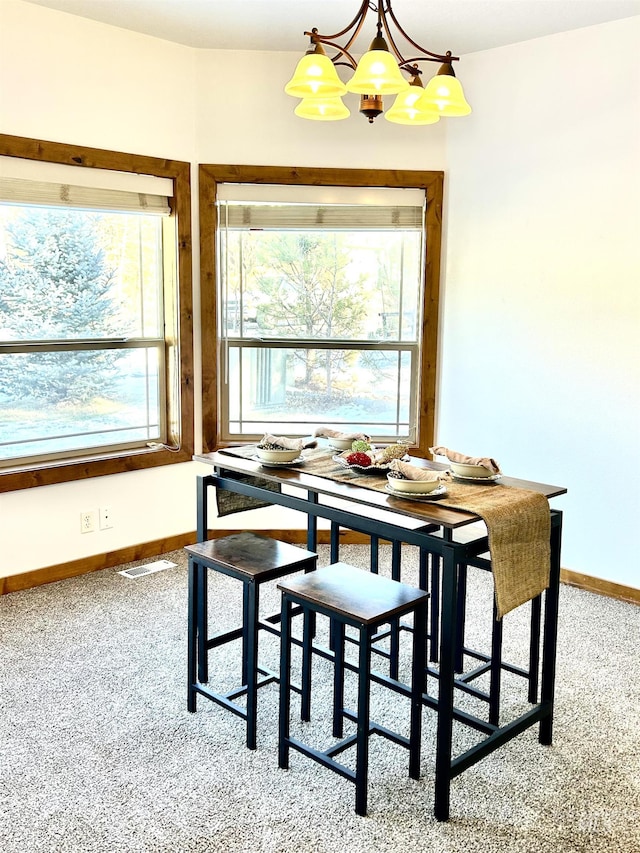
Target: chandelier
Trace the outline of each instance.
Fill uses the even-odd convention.
[[[436,123],[442,117],[469,115],[471,110],[453,70],[452,62],[460,60],[449,52],[443,55],[426,50],[410,38],[400,25],[392,8],[391,0],[375,3],[363,0],[355,17],[343,30],[331,35],[319,34],[316,28],[303,34],[310,38],[310,46],[284,90],[287,94],[301,99],[294,111],[297,116],[311,120],[332,121],[346,118],[351,114],[341,97],[347,93],[360,94],[360,111],[372,123],[381,112],[388,121],[408,125],[423,125]],[[377,34],[358,63],[350,52],[370,10],[377,14]],[[440,68],[424,88],[420,76],[422,72],[417,63],[440,62]],[[406,58],[400,52],[392,28],[420,55]],[[335,66],[345,66],[355,72],[345,84],[338,75]],[[384,113],[383,96],[396,95],[393,105]],[[337,51],[332,57],[327,56],[323,44]],[[347,39],[343,46],[335,41],[343,36]]]

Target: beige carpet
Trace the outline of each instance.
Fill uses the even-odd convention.
[[[557,703],[554,746],[541,747],[533,728],[453,781],[450,822],[438,824],[432,816],[434,714],[424,709],[423,777],[417,782],[407,776],[407,752],[382,739],[372,738],[368,817],[355,815],[353,785],[294,752],[289,772],[277,768],[277,687],[272,684],[259,693],[259,748],[253,753],[244,748],[243,722],[202,698],[193,716],[185,708],[186,565],[181,551],[163,556],[179,563],[178,567],[132,580],[111,569],[0,598],[0,849],[5,853],[104,853],[223,851],[383,853],[408,850],[432,853],[557,853],[561,852],[636,853],[640,848],[640,608],[567,587],[561,590]],[[492,591],[491,579],[481,571],[470,571],[470,642],[485,649]],[[505,616],[505,658],[522,663],[527,657],[525,606]],[[240,601],[238,585],[218,577],[211,607],[218,625],[232,624]],[[325,664],[317,666],[311,738],[320,737],[328,718],[329,682]],[[527,707],[520,678],[504,677],[505,718]],[[372,714],[397,724],[404,710],[384,691],[374,691]],[[367,549],[350,545],[341,549],[342,560],[366,567]],[[403,550],[403,579],[414,582],[417,563],[415,548]],[[219,671],[230,682],[235,677],[236,649],[223,652]],[[267,636],[261,646],[264,660],[277,665],[277,641]],[[476,736],[456,725],[456,748],[466,748]],[[278,605],[274,589],[265,596],[265,605]],[[389,549],[382,549],[382,566],[389,565]],[[292,731],[307,731],[296,722]]]

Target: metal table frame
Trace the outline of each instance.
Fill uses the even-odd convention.
[[[544,595],[545,601],[541,660],[542,668],[539,700],[531,709],[502,726],[484,722],[454,706],[454,691],[456,678],[458,566],[470,564],[489,549],[487,536],[468,542],[457,542],[453,537],[454,529],[480,520],[469,513],[456,512],[456,523],[440,520],[437,512],[429,513],[434,504],[416,504],[424,514],[426,524],[413,529],[402,524],[403,514],[397,511],[398,521],[370,517],[355,510],[367,505],[360,488],[352,510],[320,502],[321,495],[332,496],[331,481],[319,477],[303,476],[304,483],[292,482],[289,468],[286,477],[279,478],[276,468],[266,471],[256,464],[220,452],[193,457],[197,461],[212,465],[216,473],[197,477],[197,537],[199,542],[208,539],[209,488],[218,487],[307,514],[307,550],[317,550],[317,518],[323,518],[347,528],[352,527],[371,536],[414,545],[439,558],[441,569],[440,642],[439,656],[438,697],[423,695],[423,703],[437,712],[434,814],[438,821],[449,819],[451,781],[480,760],[532,726],[539,723],[539,743],[546,745],[552,744],[562,521],[562,512],[551,508],[551,561],[550,584]],[[454,719],[486,734],[485,739],[457,756],[452,756],[452,729]],[[253,474],[305,492],[304,496],[272,491],[224,475],[224,469]],[[548,487],[547,496],[563,495],[565,488]],[[334,496],[344,503],[345,493],[343,485]],[[532,485],[523,481],[509,480],[513,484]],[[372,498],[371,504],[380,510],[380,503]]]

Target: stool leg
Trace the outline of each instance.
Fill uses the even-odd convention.
[[[290,706],[291,660],[291,602],[284,594],[282,598],[281,619],[280,681],[278,764],[281,769],[288,769],[289,765]]]
[[[426,663],[426,638],[427,606],[426,602],[416,608],[414,612],[412,674],[411,689],[411,708],[409,750],[410,755],[409,764],[409,774],[412,779],[420,779],[420,763],[422,720],[422,688]]]
[[[538,680],[540,652],[541,603],[542,599],[541,595],[537,595],[531,602],[530,646],[529,665],[529,686],[528,701],[534,704],[537,702],[538,690]]]
[[[193,687],[197,677],[197,621],[198,599],[198,585],[197,581],[198,567],[193,558],[189,556],[188,567],[188,636],[187,659],[187,711],[196,712],[196,701],[197,693]]]
[[[492,642],[490,670],[489,707],[489,723],[499,726],[501,678],[503,624],[502,620],[497,620],[497,607],[494,599],[493,610],[493,619]]]
[[[313,629],[315,626],[315,613],[311,613],[305,608],[303,608],[303,631],[302,654],[302,671],[301,686],[302,690],[301,701],[301,720],[308,722],[311,718],[311,688],[312,666],[312,643]]]
[[[208,647],[207,649],[208,635],[208,569],[204,566],[196,563],[196,582],[198,589],[197,599],[198,599],[197,609],[198,659],[198,680],[202,683],[208,682]]]
[[[247,624],[245,625],[247,641],[246,651],[247,685],[247,748],[256,750],[257,730],[257,697],[258,655],[258,626],[259,586],[255,583],[245,584],[245,589],[248,589],[247,602]]]
[[[250,595],[249,588],[251,584],[243,581],[242,621],[242,650],[241,659],[242,663],[241,680],[241,685],[248,685],[248,648],[250,640],[249,633],[250,616],[249,611],[250,606],[249,599]]]
[[[344,728],[343,724],[344,698],[344,668],[345,646],[345,624],[336,620],[334,622],[334,639],[335,647],[334,670],[333,699],[333,736],[337,738],[342,738]]]
[[[365,816],[367,812],[368,751],[370,717],[370,675],[371,653],[371,630],[363,627],[360,629],[359,644],[358,697],[356,747],[356,803],[355,810],[358,815]]]

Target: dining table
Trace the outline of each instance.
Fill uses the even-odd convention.
[[[496,712],[488,721],[456,703],[457,690],[469,690],[468,682],[460,674],[460,624],[464,619],[460,594],[466,568],[475,565],[492,571],[491,531],[484,527],[482,511],[465,509],[465,494],[474,508],[477,504],[476,483],[457,482],[455,494],[463,496],[456,506],[449,505],[445,496],[417,500],[390,492],[385,471],[352,470],[337,458],[337,451],[323,445],[304,452],[298,461],[284,465],[267,465],[257,458],[255,445],[242,445],[194,455],[193,460],[211,467],[211,473],[197,475],[197,538],[200,543],[209,539],[209,511],[214,496],[233,495],[241,500],[235,510],[248,506],[277,505],[306,515],[306,548],[317,551],[319,519],[329,520],[333,529],[341,527],[399,545],[417,546],[436,568],[437,588],[430,593],[437,596],[437,625],[432,625],[431,637],[437,636],[436,667],[427,670],[438,679],[437,691],[423,694],[423,704],[436,714],[434,799],[433,812],[437,821],[449,820],[452,780],[532,726],[538,726],[538,742],[543,745],[552,744],[562,528],[562,511],[548,506],[548,582],[535,598],[540,603],[538,631],[541,643],[532,628],[529,689],[527,709],[504,722]],[[533,494],[544,496],[547,502],[566,493],[566,488],[502,475],[481,488],[497,488],[508,511],[510,499]],[[454,755],[453,722],[461,723],[477,733],[478,741]],[[411,464],[443,473],[453,486],[447,464],[410,456]]]

